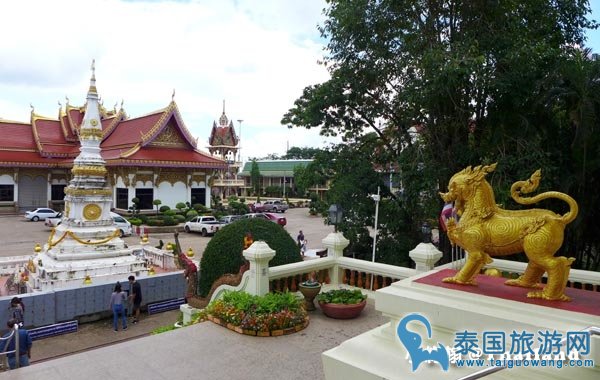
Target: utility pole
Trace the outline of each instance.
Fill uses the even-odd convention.
[[[238,161],[241,162],[242,162],[241,151],[241,146],[242,128],[242,122],[245,120],[241,119],[238,119],[239,127],[239,131],[238,150]]]

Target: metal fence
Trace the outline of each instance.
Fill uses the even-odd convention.
[[[37,327],[99,314],[110,312],[109,307],[110,296],[114,289],[115,283],[108,283],[84,285],[79,288],[61,289],[52,291],[31,293],[20,295],[25,307],[24,317],[25,327]],[[137,279],[141,286],[142,292],[142,307],[151,303],[185,297],[186,285],[183,271],[176,271]],[[10,301],[13,296],[0,298],[0,329],[4,328],[10,317],[9,313]],[[129,290],[127,276],[120,281],[125,291]]]

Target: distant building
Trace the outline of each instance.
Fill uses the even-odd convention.
[[[100,117],[101,131],[96,138],[101,139],[101,155],[106,163],[108,185],[112,190],[112,207],[125,210],[132,206],[132,198],[138,198],[142,209],[153,209],[152,200],[160,199],[163,205],[173,207],[179,202],[201,203],[210,206],[210,184],[212,172],[227,170],[227,162],[197,149],[196,141],[185,126],[175,102],[171,101],[166,108],[139,117],[129,118],[123,108],[110,110],[100,106]],[[36,114],[32,106],[29,122],[8,121],[0,118],[0,211],[18,212],[39,207],[52,207],[62,209],[64,205],[64,190],[72,177],[73,161],[79,153],[81,124],[84,118],[85,106],[74,106],[68,103],[59,107],[56,119]]]
[[[311,160],[256,160],[261,178],[261,188],[263,192],[269,187],[277,187],[281,189],[281,196],[285,197],[289,190],[295,188],[294,177],[294,168],[298,166],[305,167],[313,161]],[[238,175],[245,180],[245,195],[252,195],[251,171],[252,167],[252,161],[245,163],[242,172]],[[321,184],[307,190],[310,192],[315,192],[321,197],[328,188],[327,184]]]

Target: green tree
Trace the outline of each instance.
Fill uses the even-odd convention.
[[[163,202],[159,199],[154,199],[156,200],[152,200],[154,201],[152,202],[155,207],[156,205],[156,215],[160,214],[159,213],[159,207],[162,203]]]
[[[288,149],[286,154],[281,157],[283,159],[313,159],[320,150],[319,148],[303,147],[292,147]]]
[[[415,220],[431,212],[435,192],[446,187],[451,175],[466,166],[499,161],[499,166],[491,181],[496,189],[502,189],[498,197],[499,202],[507,201],[511,182],[528,177],[539,166],[552,175],[561,172],[553,158],[570,156],[569,148],[562,148],[557,156],[552,152],[555,142],[548,140],[547,121],[552,122],[560,111],[553,108],[551,115],[538,108],[544,83],[572,51],[571,46],[584,44],[584,28],[596,28],[596,23],[586,19],[590,4],[584,0],[547,1],[527,0],[516,2],[503,1],[417,0],[330,0],[325,11],[326,20],[320,28],[322,35],[329,41],[323,62],[330,71],[331,79],[323,83],[306,87],[302,95],[282,118],[282,124],[308,128],[320,128],[321,135],[341,137],[345,144],[360,144],[367,138],[373,151],[372,164],[381,167],[399,164],[404,200],[400,206]]]
[[[257,201],[260,202],[261,184],[261,177],[259,168],[257,163],[256,160],[252,160],[251,171],[250,170],[251,183],[253,190],[257,197]]]

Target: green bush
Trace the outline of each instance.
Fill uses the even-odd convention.
[[[177,211],[175,210],[166,210],[168,211],[164,212],[164,215],[169,216],[173,216],[177,215]]]
[[[148,219],[147,223],[145,223],[149,226],[164,226],[165,224],[164,220],[155,218],[153,219]]]
[[[171,226],[176,225],[179,223],[173,218],[175,217],[169,216],[165,216],[163,219],[164,225],[167,226]]]
[[[198,212],[194,210],[190,210],[186,213],[186,217],[188,220],[194,217],[198,216]]]
[[[159,210],[162,213],[164,213],[170,210],[170,207],[166,205],[164,205],[160,207]]]
[[[179,223],[184,223],[186,220],[185,216],[181,215],[173,215],[173,219]]]
[[[143,223],[142,222],[139,218],[129,218],[128,220],[132,225],[137,226],[139,226]]]
[[[143,214],[140,214],[136,217],[141,220],[142,224],[147,224],[149,218],[148,216]]]
[[[240,266],[245,262],[242,254],[244,237],[247,232],[251,232],[255,241],[264,240],[276,253],[275,257],[269,262],[269,267],[302,261],[300,251],[294,240],[281,226],[269,221],[253,218],[239,220],[220,229],[209,242],[203,254],[201,261],[198,289],[198,294],[204,297],[208,294],[214,281],[226,273],[238,273]]]
[[[183,202],[178,202],[175,207],[180,210],[183,210],[187,208],[186,204]]]
[[[194,204],[192,208],[198,212],[201,213],[205,212],[209,209],[203,204],[197,203],[198,204]]]

